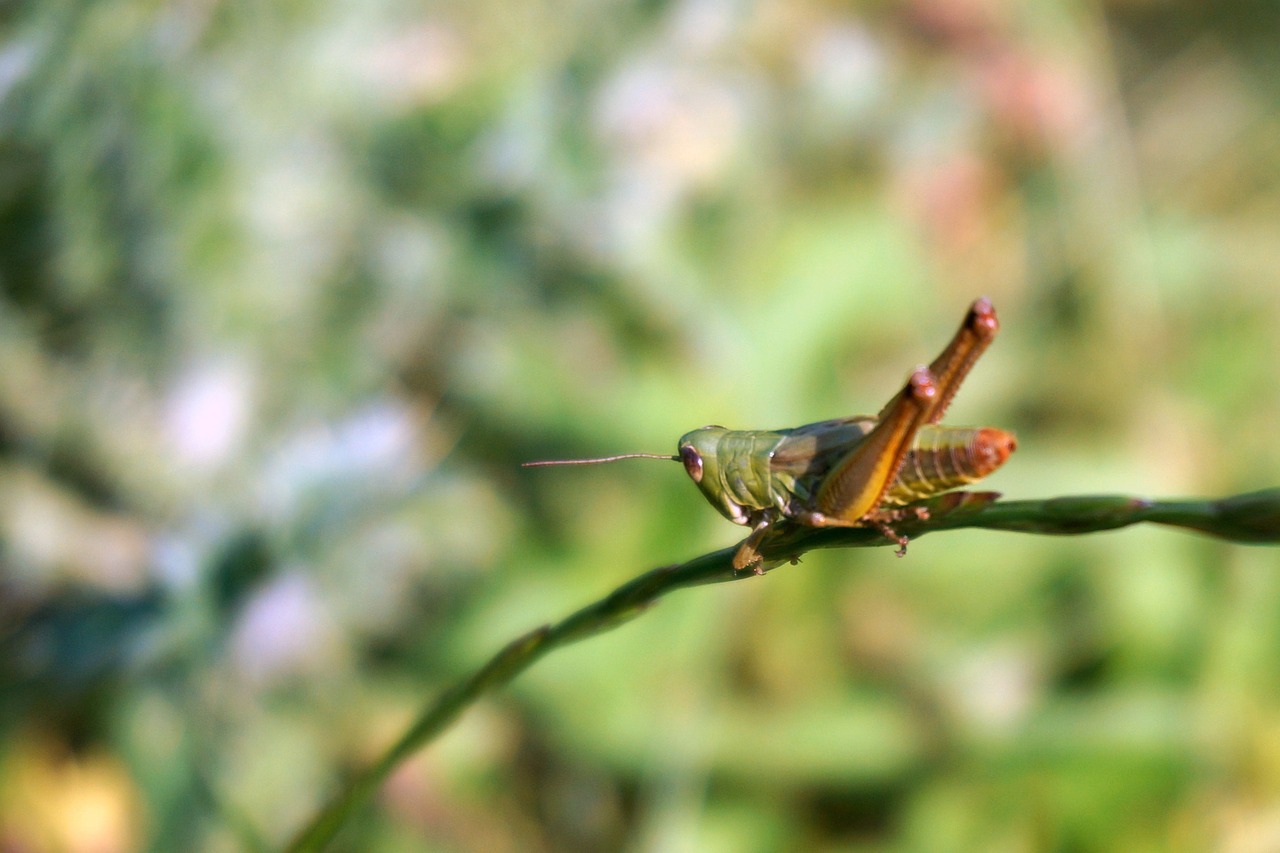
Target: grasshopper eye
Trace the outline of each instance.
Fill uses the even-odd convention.
[[[701,456],[693,446],[686,445],[680,448],[680,457],[688,474],[695,483],[700,483],[703,473],[703,464]]]

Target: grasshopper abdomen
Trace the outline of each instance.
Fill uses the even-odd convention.
[[[1016,448],[1016,438],[1006,431],[991,427],[973,428],[942,427],[930,425],[920,430],[893,483],[884,496],[884,504],[899,505],[923,499],[982,480],[1001,466]]]

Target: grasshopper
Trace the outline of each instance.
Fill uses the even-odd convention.
[[[1000,326],[993,305],[984,297],[974,302],[953,339],[931,365],[916,367],[906,384],[875,416],[852,416],[778,430],[730,430],[720,426],[701,427],[680,437],[677,455],[637,453],[593,459],[532,462],[525,465],[590,464],[628,458],[655,458],[679,461],[710,503],[729,520],[752,529],[733,557],[734,570],[764,571],[760,548],[766,538],[792,524],[814,527],[875,527],[899,544],[898,555],[905,554],[907,539],[893,532],[894,522],[926,516],[926,510],[911,504],[984,478],[999,468],[1016,448],[1014,436],[1000,429],[943,427],[938,424],[968,372],[994,338]]]

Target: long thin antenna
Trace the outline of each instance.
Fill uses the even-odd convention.
[[[676,461],[680,461],[680,456],[643,453],[632,453],[605,457],[586,459],[558,460],[538,461],[522,463],[522,467],[533,467],[559,465],[577,465],[601,463],[633,458],[650,458]]]

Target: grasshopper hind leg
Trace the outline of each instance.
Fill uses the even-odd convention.
[[[892,532],[888,525],[905,517],[880,508],[921,428],[926,424],[937,424],[969,371],[992,341],[999,330],[998,318],[989,300],[982,298],[973,303],[960,327],[946,347],[928,367],[917,368],[906,387],[891,399],[878,416],[876,425],[851,452],[829,472],[819,488],[811,521],[815,526],[845,526],[878,525]],[[894,533],[890,538],[904,545]]]
[[[899,533],[894,529],[893,525],[904,520],[909,521],[925,520],[929,518],[929,510],[925,507],[902,507],[894,509],[877,511],[868,516],[867,521],[878,529],[881,534],[898,545],[894,555],[901,557],[906,556],[909,537]]]
[[[875,426],[823,476],[811,505],[784,513],[798,524],[814,527],[873,527],[898,544],[899,557],[905,553],[908,538],[894,531],[895,523],[927,517],[927,509],[901,506],[902,497],[893,490],[899,473],[922,427],[939,422],[968,373],[999,331],[999,322],[993,305],[985,297],[974,302],[952,340],[929,366],[916,368],[906,386],[888,402],[877,417]],[[758,573],[763,573],[762,545],[784,515],[772,509],[750,519],[754,528],[735,553],[733,564],[736,571],[751,567]],[[1012,449],[1011,439],[1003,452],[994,452],[996,468]]]
[[[879,505],[883,496],[896,476],[921,426],[926,423],[940,394],[929,368],[921,367],[915,370],[906,386],[886,407],[874,428],[827,474],[816,496],[816,509],[809,513],[808,523],[814,526],[859,526]]]

